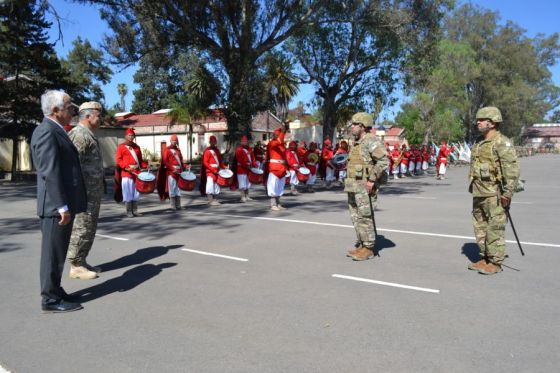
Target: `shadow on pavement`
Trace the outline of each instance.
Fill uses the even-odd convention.
[[[462,248],[462,254],[466,256],[472,263],[476,262],[480,260],[479,249],[478,245],[475,243],[465,243]]]
[[[100,284],[75,292],[70,296],[77,297],[77,301],[83,303],[91,301],[116,292],[124,292],[132,289],[158,275],[166,268],[169,268],[177,265],[177,263],[162,263],[157,265],[151,264],[146,264],[135,267],[126,271],[120,276],[116,278],[110,279]]]
[[[376,241],[375,244],[375,249],[378,253],[379,252],[387,248],[391,248],[396,246],[396,244],[392,241],[386,238],[385,236],[381,235],[377,235]]]
[[[0,253],[10,252],[22,249],[22,247],[16,244],[12,243],[4,243],[0,249]]]
[[[170,250],[178,249],[184,245],[171,245],[169,246],[158,246],[143,248],[138,250],[134,253],[127,255],[110,262],[104,263],[97,266],[101,268],[102,272],[106,272],[131,266],[144,263],[150,260],[166,254]]]

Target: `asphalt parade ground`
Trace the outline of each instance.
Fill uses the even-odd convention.
[[[508,265],[500,275],[486,276],[467,270],[467,263],[477,258],[470,213],[472,200],[466,189],[468,166],[450,168],[445,180],[438,181],[431,175],[392,181],[381,190],[377,212],[379,258],[357,263],[344,256],[355,238],[342,188],[327,190],[320,186],[315,193],[283,197],[286,211],[272,212],[262,186],[255,187],[254,202],[240,204],[238,193],[227,191],[221,197],[223,206],[211,208],[194,192],[183,195],[183,212],[173,212],[153,194],[139,201],[139,209],[145,216],[132,219],[124,217],[124,208],[106,196],[102,205],[98,234],[88,261],[104,270],[96,280],[69,280],[67,267],[61,284],[68,293],[80,295],[84,310],[65,314],[41,314],[39,284],[40,231],[35,211],[35,184],[0,184],[0,366],[11,372],[523,372],[556,372],[560,366],[560,224],[560,188],[559,155],[539,155],[519,160],[527,189],[514,197],[511,213],[526,255],[521,256],[510,227],[507,231]]]

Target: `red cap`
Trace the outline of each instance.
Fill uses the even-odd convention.
[[[240,142],[245,143],[249,142],[248,141],[248,137],[245,135],[243,135],[240,140]]]
[[[274,134],[278,136],[279,135],[282,133],[282,129],[281,128],[277,128],[274,130]]]
[[[328,138],[324,140],[324,145],[331,145],[331,142],[329,138]]]
[[[209,140],[211,144],[217,144],[217,138],[213,135],[211,136],[210,136]]]
[[[178,136],[176,134],[172,134],[170,138],[170,141],[174,141],[178,142]]]
[[[293,148],[297,147],[297,142],[295,141],[291,141],[289,142],[289,146],[290,148],[295,147]]]
[[[127,128],[125,132],[125,136],[132,135],[136,136],[135,135],[135,133],[133,128]]]
[[[402,146],[402,149],[407,149],[407,147],[404,143]]]
[[[315,149],[317,146],[318,145],[314,142],[310,142],[309,146],[310,150],[311,148]]]

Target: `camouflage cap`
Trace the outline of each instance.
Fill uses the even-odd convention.
[[[102,111],[102,106],[99,102],[91,101],[90,102],[86,102],[81,104],[79,108],[79,111],[86,110],[97,110]]]
[[[501,113],[499,109],[495,107],[490,106],[488,107],[484,107],[478,110],[476,114],[476,119],[490,119],[492,122],[497,123],[501,123],[502,121],[502,117]]]
[[[354,114],[352,117],[352,123],[359,123],[363,125],[363,126],[367,128],[372,127],[373,123],[373,117],[369,114],[365,112],[361,112]]]

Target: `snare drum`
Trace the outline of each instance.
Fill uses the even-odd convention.
[[[180,173],[180,176],[178,180],[178,185],[179,189],[186,191],[191,191],[195,189],[196,183],[196,175],[193,173],[189,171],[184,171]]]
[[[223,169],[218,172],[217,184],[224,187],[230,186],[233,182],[233,172],[229,169]]]
[[[297,171],[297,177],[300,182],[306,182],[308,179],[310,174],[310,170],[308,168],[304,167],[300,167]]]
[[[135,185],[138,192],[144,194],[153,193],[156,187],[156,177],[152,173],[144,171],[146,172],[140,172],[137,176]]]
[[[249,181],[253,184],[261,184],[263,183],[264,175],[264,171],[258,168],[251,168],[249,174],[248,172],[248,177]]]

